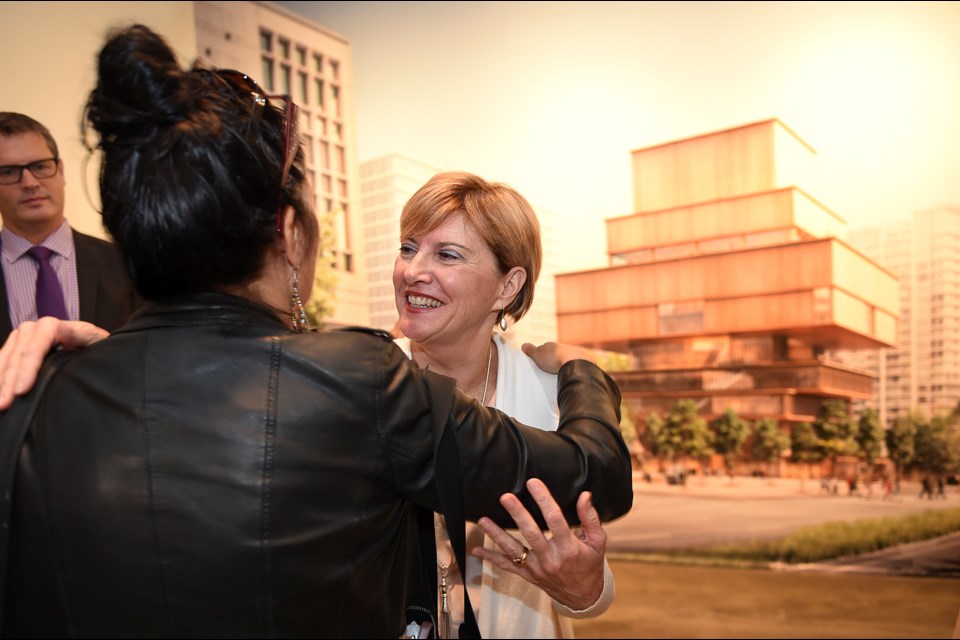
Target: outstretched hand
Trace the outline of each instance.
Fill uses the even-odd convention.
[[[480,518],[477,524],[504,552],[498,552],[478,546],[471,551],[472,555],[491,562],[502,569],[518,575],[540,588],[556,601],[574,610],[584,610],[596,604],[604,588],[604,558],[607,538],[589,492],[582,492],[577,503],[577,512],[581,522],[579,536],[571,529],[545,484],[540,479],[529,479],[527,488],[539,507],[551,534],[548,538],[516,496],[510,493],[502,495],[500,501],[517,525],[523,540],[519,540],[486,517]],[[528,548],[526,555],[519,563],[524,547]]]
[[[46,354],[58,345],[65,349],[75,349],[90,345],[108,336],[108,332],[88,322],[59,320],[52,317],[44,317],[36,321],[25,321],[10,333],[0,352],[0,410],[5,410],[12,404],[14,397],[26,393],[34,385]]]
[[[557,374],[562,365],[571,360],[583,359],[596,364],[596,359],[593,353],[582,347],[556,342],[547,342],[537,346],[525,342],[521,347],[522,351],[533,360],[538,367],[548,373]]]

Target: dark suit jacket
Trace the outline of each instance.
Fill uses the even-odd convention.
[[[111,332],[124,325],[140,301],[133,288],[125,265],[116,246],[110,242],[73,230],[75,246],[81,320],[87,321]],[[0,346],[5,341],[12,329],[5,279],[0,275]]]

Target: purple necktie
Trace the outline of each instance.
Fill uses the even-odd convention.
[[[49,261],[51,255],[53,251],[48,248],[40,246],[34,246],[26,252],[38,263],[38,271],[36,283],[36,297],[37,317],[52,316],[62,319],[68,319],[62,290],[56,274]]]

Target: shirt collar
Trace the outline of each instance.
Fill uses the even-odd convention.
[[[0,245],[2,245],[2,254],[5,261],[10,263],[22,258],[33,245],[27,240],[5,227],[0,232]],[[62,256],[69,258],[73,257],[75,249],[72,230],[65,219],[58,229],[49,235],[41,244]]]

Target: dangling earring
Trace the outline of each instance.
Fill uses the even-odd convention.
[[[293,269],[293,280],[291,298],[291,326],[293,331],[300,333],[311,331],[311,326],[299,293],[298,280],[299,266]]]
[[[498,321],[501,331],[505,332],[507,329],[507,322],[505,316],[505,311],[502,306]]]

